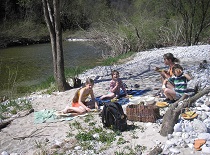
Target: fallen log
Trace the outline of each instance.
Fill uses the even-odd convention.
[[[0,130],[8,126],[14,119],[26,116],[35,111],[33,110],[35,109],[30,109],[30,110],[23,112],[21,113],[23,114],[18,115],[15,117],[4,120],[3,119],[0,123]]]
[[[150,151],[148,155],[159,155],[163,150],[161,147],[157,146],[151,151]]]
[[[8,126],[15,118],[9,118],[11,119],[4,120],[1,122],[0,123],[0,130]]]
[[[203,90],[199,92],[193,96],[187,99],[184,98],[187,96],[184,96],[179,100],[171,105],[167,111],[166,112],[163,118],[162,127],[161,125],[160,135],[165,136],[166,136],[173,133],[174,129],[173,129],[175,124],[176,124],[180,114],[181,114],[182,109],[192,106],[192,102],[193,103],[198,99],[206,94],[208,94],[210,91],[210,87],[208,87]]]

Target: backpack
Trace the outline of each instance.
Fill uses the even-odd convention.
[[[124,113],[121,105],[117,103],[113,102],[106,102],[108,103],[104,103],[104,106],[102,112],[102,122],[105,128],[106,127],[113,127],[113,128],[121,131],[125,131],[127,128],[127,117]]]

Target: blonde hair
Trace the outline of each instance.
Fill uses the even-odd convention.
[[[94,80],[90,78],[87,78],[85,84],[85,85],[90,84],[94,85]]]
[[[80,91],[84,86],[83,87],[78,89],[75,93],[73,99],[73,103],[76,103],[79,99]],[[90,84],[94,85],[94,80],[90,78],[87,78],[85,84],[85,85]]]

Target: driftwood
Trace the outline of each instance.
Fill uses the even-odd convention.
[[[32,131],[29,135],[17,137],[13,137],[14,140],[23,140],[27,138],[35,137],[44,136],[50,136],[48,135],[39,135],[42,131],[39,130],[42,130],[43,128],[40,129],[37,129]],[[40,131],[40,132],[36,132],[38,131]]]
[[[159,155],[163,150],[161,147],[157,146],[151,151],[150,152],[148,155]]]
[[[2,129],[9,125],[15,118],[9,118],[11,119],[4,120],[1,122],[0,123],[0,129]]]
[[[210,91],[210,87],[208,87],[203,90],[199,92],[193,96],[187,99],[184,98],[187,96],[183,96],[181,99],[176,102],[172,104],[166,112],[163,118],[162,127],[161,125],[160,135],[165,136],[166,136],[173,133],[174,129],[173,129],[175,124],[176,124],[180,114],[181,114],[182,109],[192,106],[193,103],[198,99],[206,94],[208,94]]]
[[[4,120],[3,119],[1,123],[0,121],[0,130],[8,126],[14,119],[26,116],[35,111],[33,110],[35,109],[31,109],[27,111],[22,113],[22,114],[19,115],[15,117]]]

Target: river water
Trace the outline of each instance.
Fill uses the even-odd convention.
[[[4,49],[0,49],[0,97],[5,89],[11,89],[11,84],[18,87],[24,86],[28,86],[41,83],[42,81],[46,80],[49,76],[53,75],[53,65],[51,49],[51,44],[39,44],[35,45],[25,46],[8,48]],[[95,66],[100,62],[101,56],[101,52],[92,46],[91,46],[86,42],[64,42],[63,44],[64,56],[64,60],[65,68],[80,66]]]

